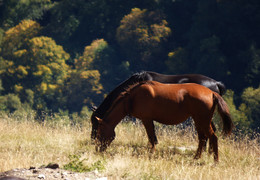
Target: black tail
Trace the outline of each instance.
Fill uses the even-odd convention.
[[[223,131],[225,135],[230,135],[232,131],[233,126],[234,126],[232,121],[231,118],[229,110],[227,105],[223,98],[218,94],[214,92],[214,97],[216,104],[217,102],[218,108],[218,112],[220,115],[223,122]]]
[[[217,84],[219,90],[219,94],[222,96],[226,93],[226,89],[225,85],[221,82],[218,81],[216,84]]]

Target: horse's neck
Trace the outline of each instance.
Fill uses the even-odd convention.
[[[111,105],[113,102],[118,96],[121,92],[125,90],[126,87],[127,89],[127,87],[135,82],[132,78],[130,78],[126,80],[120,84],[113,90],[110,92],[100,105],[96,110],[95,112],[99,115],[99,117],[103,118],[105,114],[111,106]]]
[[[126,99],[124,97],[124,99],[117,103],[105,118],[105,120],[111,127],[115,128],[120,121],[127,115],[125,103]]]

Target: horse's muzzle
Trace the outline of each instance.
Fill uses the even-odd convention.
[[[104,152],[107,148],[108,147],[107,143],[101,142],[100,141],[96,139],[95,142],[95,146],[96,152]]]
[[[105,145],[97,145],[95,146],[96,152],[104,152],[107,148],[107,146]]]

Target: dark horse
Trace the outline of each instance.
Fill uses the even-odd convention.
[[[203,75],[197,74],[172,75],[168,75],[160,74],[155,72],[143,71],[144,72],[134,74],[129,78],[116,87],[114,90],[109,93],[103,101],[98,108],[95,109],[91,117],[92,126],[91,137],[92,140],[95,140],[97,132],[98,122],[96,118],[95,117],[103,118],[105,114],[110,107],[113,102],[116,98],[122,92],[129,86],[134,84],[138,82],[146,81],[150,80],[159,82],[164,83],[176,84],[191,83],[201,84],[202,85],[221,95],[223,95],[224,94],[226,90],[224,85],[220,82]],[[213,125],[212,123],[213,129],[215,129],[214,123]],[[156,135],[155,138],[156,140]]]
[[[152,146],[152,153],[155,149],[156,140],[155,137],[155,133],[153,120],[168,125],[174,125],[185,121],[189,117],[193,118],[199,139],[199,144],[195,158],[200,158],[204,146],[208,137],[213,148],[214,156],[214,160],[218,162],[218,147],[217,136],[216,136],[212,126],[212,118],[217,104],[218,108],[218,112],[220,115],[223,122],[223,131],[226,135],[230,134],[233,126],[228,107],[226,103],[220,95],[203,86],[194,83],[182,84],[164,84],[154,81],[148,81],[146,82],[142,82],[132,86],[127,90],[119,95],[110,107],[103,119],[96,117],[99,121],[97,137],[97,149],[100,148],[100,151],[104,151],[115,138],[115,132],[114,130],[118,123],[128,114],[140,119],[144,125],[150,142]]]

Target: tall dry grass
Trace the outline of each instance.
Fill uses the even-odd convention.
[[[40,123],[30,120],[16,120],[12,118],[5,117],[0,118],[0,172],[8,170],[14,168],[28,168],[32,166],[38,167],[53,162],[61,163],[62,164],[68,160],[68,156],[76,151],[80,146],[79,141],[83,141],[86,136],[86,131],[83,130],[76,127],[72,127],[67,125],[57,125]]]
[[[76,155],[88,167],[96,167],[104,176],[108,176],[111,179],[222,179],[260,179],[260,151],[259,138],[251,140],[245,137],[243,138],[234,137],[225,139],[219,136],[219,150],[220,162],[217,164],[214,163],[213,157],[204,152],[201,159],[194,161],[195,150],[198,144],[197,137],[192,127],[183,129],[172,127],[166,127],[156,124],[159,143],[156,152],[152,155],[148,153],[147,144],[148,141],[143,126],[138,123],[120,123],[116,130],[116,138],[105,153],[96,153],[94,145],[91,144],[90,137],[90,126],[88,119],[84,125],[78,126],[72,126],[61,122],[56,124],[48,123],[39,123],[32,120],[16,120],[6,116],[0,119],[0,172],[16,168],[28,168],[32,166],[38,167],[53,162],[60,164],[62,166],[67,164],[72,161],[71,155]],[[99,168],[101,163],[102,168]]]

